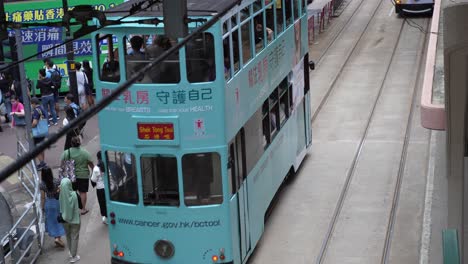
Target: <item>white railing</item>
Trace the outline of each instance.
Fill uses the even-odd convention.
[[[5,236],[0,238],[0,264],[12,263],[35,263],[41,252],[45,232],[44,223],[44,216],[42,212],[39,186],[40,182],[34,159],[18,171],[18,179],[31,201],[24,206],[24,210],[13,226]],[[18,158],[29,150],[18,140],[17,147]]]

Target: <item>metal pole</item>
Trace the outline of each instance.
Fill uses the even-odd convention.
[[[21,86],[23,96],[24,112],[25,110],[26,133],[25,137],[29,146],[28,149],[32,149],[34,146],[33,140],[31,136],[32,130],[32,113],[31,109],[30,98],[28,95],[28,84],[26,78],[24,64],[23,62],[18,65],[19,69],[19,74]],[[23,58],[23,51],[22,42],[21,29],[17,28],[15,30],[15,37],[17,57],[18,61],[21,61]],[[19,141],[23,138],[18,138]]]
[[[74,96],[74,101],[78,106],[79,104],[79,99],[78,97],[77,82],[75,64],[74,58],[73,43],[74,42],[70,42],[66,44],[67,61],[70,93],[71,92]],[[66,40],[68,40],[72,39],[71,33],[70,26],[66,26]],[[68,14],[68,4],[67,0],[62,0],[64,14]]]
[[[3,62],[5,58],[4,57],[3,44],[3,40],[7,39],[8,37],[8,35],[6,23],[6,17],[4,9],[4,1],[0,1],[0,44],[1,42],[0,49],[0,62]]]

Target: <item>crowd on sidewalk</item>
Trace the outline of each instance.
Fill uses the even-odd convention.
[[[45,230],[54,240],[55,245],[60,248],[68,247],[71,263],[79,261],[78,246],[81,217],[89,212],[87,205],[87,195],[90,183],[96,190],[103,223],[107,225],[107,214],[105,201],[103,177],[104,167],[100,152],[98,152],[96,167],[89,152],[81,146],[84,128],[86,123],[84,122],[68,132],[60,159],[61,164],[58,175],[54,176],[52,170],[45,161],[45,152],[40,153],[37,157],[36,168],[41,174],[41,203],[45,218]],[[62,75],[56,65],[49,59],[44,59],[44,68],[38,69],[38,79],[35,87],[40,91],[40,98],[32,95],[33,83],[28,81],[27,95],[22,93],[21,84],[8,72],[0,73],[0,120],[4,119],[14,129],[18,141],[23,141],[27,138],[25,105],[23,103],[25,98],[29,98],[31,110],[31,135],[34,145],[39,144],[47,138],[50,126],[57,126],[60,119],[59,93],[62,83]],[[83,61],[83,63],[75,62],[77,82],[77,105],[75,101],[75,97],[72,93],[65,94],[62,121],[64,128],[83,111],[94,104],[92,93],[93,86],[92,69],[88,61]],[[66,243],[62,240],[62,236],[66,236]],[[4,132],[1,125],[0,132]]]

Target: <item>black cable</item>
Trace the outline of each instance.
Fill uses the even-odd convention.
[[[40,153],[44,151],[53,144],[58,141],[59,138],[65,135],[80,124],[86,121],[109,105],[134,83],[144,77],[144,74],[150,70],[156,65],[184,46],[184,45],[198,34],[201,33],[210,27],[219,20],[231,9],[236,5],[240,4],[243,0],[237,0],[233,2],[223,10],[214,16],[202,26],[196,29],[176,45],[171,48],[152,61],[143,68],[134,74],[124,83],[120,85],[106,97],[102,98],[96,105],[88,109],[74,119],[66,126],[58,131],[57,133],[49,135],[46,139],[31,150],[17,159],[16,161],[10,164],[0,172],[0,183],[33,159]]]
[[[19,64],[23,63],[40,55],[46,53],[59,47],[62,46],[79,39],[80,38],[73,38],[71,39],[66,41],[60,44],[53,46],[52,47],[30,56],[22,59],[22,60],[11,63],[4,67],[0,68],[0,72],[2,72],[14,67]],[[156,1],[149,1],[149,5],[146,7],[137,11],[136,13],[130,13],[127,15],[115,21],[118,21],[112,23],[117,23],[126,18],[136,14],[137,13],[141,12],[149,8],[156,3],[159,3]],[[89,33],[92,33],[101,29],[107,26],[108,25],[103,25],[99,27],[98,27],[94,30],[93,30]],[[54,23],[52,22],[47,22],[50,23]]]

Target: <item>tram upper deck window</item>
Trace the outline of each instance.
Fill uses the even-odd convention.
[[[217,153],[198,153],[194,154],[187,154],[182,157],[182,167],[183,171],[185,204],[188,206],[207,205],[214,204],[220,204],[223,202],[221,169],[220,155]]]
[[[188,81],[192,83],[203,82],[207,82],[214,81],[216,77],[215,64],[214,43],[214,39],[212,33],[201,33],[196,36],[189,41],[186,46],[186,62],[187,77]]]
[[[96,38],[99,54],[97,57],[98,65],[99,77],[101,81],[116,82],[120,82],[120,69],[118,51],[118,40],[116,36],[109,34],[103,35],[97,35]]]
[[[178,181],[177,158],[173,156],[165,155],[156,155],[154,156],[145,156],[141,157],[141,170],[143,189],[143,193],[144,205],[155,205],[176,206],[180,206],[179,196]]]
[[[110,151],[106,151],[106,157],[107,169],[109,180],[108,179],[110,194],[110,198],[112,201],[136,204],[138,203],[138,192],[136,172],[135,161],[134,155],[130,153]]]
[[[174,42],[169,38],[163,35],[131,35],[124,38],[126,45],[125,59],[127,79],[140,70],[153,60],[157,58],[166,51],[171,48]],[[173,53],[163,61],[156,65],[143,76],[143,78],[139,79],[138,83],[180,83],[180,66],[178,53]]]

